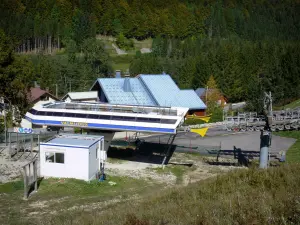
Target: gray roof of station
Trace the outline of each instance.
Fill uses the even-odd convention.
[[[65,95],[62,99],[63,100],[65,100],[68,96],[73,100],[77,100],[92,99],[96,99],[98,98],[97,91],[88,91],[86,92],[70,92]]]
[[[50,144],[64,146],[62,145],[72,146],[89,147],[99,140],[93,139],[85,139],[81,138],[63,137],[56,137],[50,140],[46,143],[44,144]]]

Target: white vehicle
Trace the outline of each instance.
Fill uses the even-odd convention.
[[[64,127],[77,127],[81,128],[102,130],[119,131],[151,132],[160,133],[176,134],[177,130],[177,127],[181,125],[188,110],[188,108],[171,107],[167,108],[155,107],[147,107],[124,105],[116,105],[97,103],[77,103],[55,102],[34,107],[26,113],[25,118],[34,124],[37,125]]]

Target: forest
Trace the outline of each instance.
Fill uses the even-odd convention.
[[[0,56],[0,80],[3,85],[0,95],[6,94],[13,102],[16,97],[7,91],[22,85],[22,90],[31,86],[35,80],[44,88],[48,87],[55,94],[55,84],[59,84],[59,96],[65,94],[69,89],[82,91],[87,90],[96,78],[113,75],[110,56],[101,40],[94,38],[98,35],[121,37],[126,41],[134,39],[138,40],[153,39],[152,53],[142,54],[138,51],[130,60],[130,76],[142,73],[160,73],[165,72],[171,75],[181,88],[196,88],[205,86],[209,77],[213,75],[219,88],[230,102],[247,101],[249,109],[258,110],[261,92],[265,90],[273,92],[275,104],[284,104],[300,97],[300,83],[299,79],[300,65],[300,2],[296,0],[259,0],[255,1],[245,0],[163,0],[30,0],[2,0],[0,4],[0,50],[4,49]],[[27,64],[20,68],[19,63]],[[118,46],[124,46],[119,41]]]

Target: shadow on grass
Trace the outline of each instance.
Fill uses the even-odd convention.
[[[35,192],[36,194],[35,189],[35,185],[36,184],[32,183],[29,188],[28,190],[28,194],[27,196],[28,198],[31,197]],[[38,178],[37,179],[37,190],[36,190],[37,192],[41,184],[44,179],[44,177],[40,177]]]
[[[234,162],[226,162],[212,161],[206,161],[206,163],[208,163],[210,165],[225,166],[239,166],[239,164]]]

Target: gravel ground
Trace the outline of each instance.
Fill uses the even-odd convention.
[[[18,179],[22,177],[21,171],[22,167],[32,160],[32,158],[37,154],[35,153],[31,154],[30,152],[24,152],[26,153],[21,152],[16,155],[11,159],[10,158],[8,154],[8,149],[6,148],[1,148],[0,153],[0,183],[4,183]]]
[[[126,176],[138,179],[149,179],[159,183],[164,183],[167,185],[175,185],[178,178],[173,173],[169,172],[163,172],[163,170],[160,172],[155,171],[155,168],[162,168],[161,164],[156,164],[143,162],[139,162],[138,155],[133,161],[133,159],[118,161],[114,163],[106,163],[106,171],[107,175],[122,176]],[[182,168],[183,165],[189,165],[194,168],[188,167],[184,168],[183,180],[181,184],[185,185],[214,176],[221,173],[240,168],[246,168],[244,167],[229,166],[219,165],[211,165],[202,158],[197,155],[193,155],[184,153],[174,153],[173,156],[166,167],[171,167],[175,168],[177,166]],[[219,161],[228,162],[228,159],[224,159],[220,158]],[[231,163],[235,163],[237,160],[230,160]],[[206,158],[209,160],[215,160],[215,158]]]

